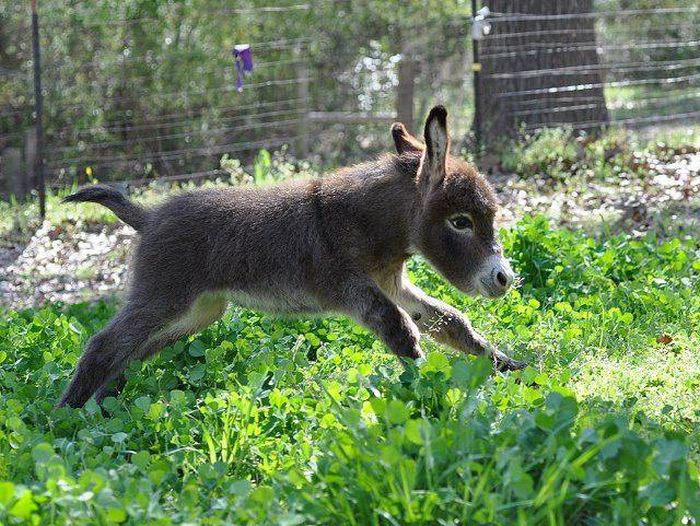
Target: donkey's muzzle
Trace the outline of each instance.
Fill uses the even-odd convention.
[[[482,294],[487,297],[501,297],[508,291],[514,280],[515,275],[508,261],[499,254],[489,257],[479,278]]]

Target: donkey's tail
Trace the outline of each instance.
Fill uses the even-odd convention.
[[[146,209],[139,205],[127,199],[125,195],[113,187],[101,184],[87,186],[80,189],[76,192],[64,198],[62,202],[93,202],[98,203],[112,210],[117,216],[120,219],[138,231],[142,229],[146,223],[148,215]]]

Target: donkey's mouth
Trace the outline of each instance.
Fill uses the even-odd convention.
[[[478,279],[478,291],[482,296],[490,299],[494,299],[499,298],[504,296],[507,291],[507,289],[500,288],[492,285],[483,279]]]
[[[453,283],[460,292],[468,296],[472,296],[473,297],[482,294],[481,287],[477,286],[473,282],[469,281],[470,282],[458,284]]]

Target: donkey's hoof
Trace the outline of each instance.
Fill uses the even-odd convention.
[[[498,357],[494,357],[495,369],[500,372],[509,371],[521,370],[526,368],[528,364],[524,362],[513,359],[506,356],[500,356]]]

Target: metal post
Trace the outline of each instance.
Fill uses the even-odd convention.
[[[300,48],[295,48],[295,57],[297,61],[296,70],[297,81],[298,115],[298,124],[296,128],[296,132],[297,138],[295,148],[295,154],[298,160],[308,157],[309,151],[309,131],[308,121],[310,108],[309,107],[309,73],[306,61]]]
[[[474,117],[473,124],[474,134],[477,151],[481,149],[482,143],[481,102],[481,93],[480,78],[481,64],[479,60],[479,43],[475,35],[474,31],[472,31],[472,37],[473,59],[472,65],[473,79],[474,103]],[[474,24],[478,12],[477,7],[477,0],[471,0],[472,14],[472,23]]]
[[[415,74],[416,70],[413,58],[413,49],[406,36],[401,36],[401,59],[398,65],[398,79],[396,109],[396,120],[403,123],[409,131],[414,132],[414,106]]]
[[[37,184],[35,171],[37,166],[36,153],[36,142],[37,140],[36,127],[32,126],[25,130],[24,147],[25,173],[24,182],[23,197],[26,197]]]
[[[33,51],[34,86],[36,131],[36,160],[35,173],[37,178],[39,198],[40,216],[42,220],[45,218],[46,208],[46,200],[44,170],[43,147],[44,140],[43,131],[43,98],[41,82],[40,46],[39,37],[39,25],[37,5],[37,0],[32,0],[31,4],[32,10],[32,29]]]

